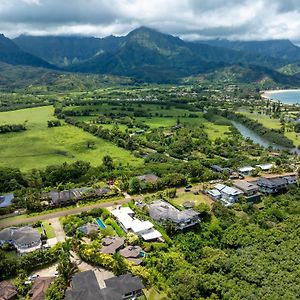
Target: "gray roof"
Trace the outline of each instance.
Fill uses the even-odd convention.
[[[18,228],[14,227],[7,228],[0,231],[0,240],[8,242],[12,242],[16,244],[28,244],[36,242],[38,242],[41,240],[41,236],[39,232],[35,229],[31,227],[27,226],[26,226]]]
[[[246,192],[258,190],[259,187],[256,185],[252,183],[250,183],[246,181],[240,180],[242,181],[237,181],[233,183],[234,186],[239,189],[243,191],[247,191]]]
[[[170,220],[176,223],[179,223],[190,219],[199,216],[198,212],[192,209],[188,209],[181,211],[180,211],[176,208],[170,204],[162,200],[156,200],[149,205],[149,214],[153,219],[157,221],[166,220]]]
[[[71,284],[72,288],[65,293],[65,300],[122,300],[124,295],[131,292],[140,290],[144,288],[142,281],[137,277],[133,277],[132,275],[128,274],[115,277],[105,280],[106,288],[100,289],[100,287],[96,277],[94,271],[90,270],[85,272],[78,273],[73,276]]]
[[[113,277],[109,279],[105,280],[106,287],[111,290],[116,288],[123,295],[124,295],[133,291],[135,291],[140,290],[144,288],[144,286],[140,278],[136,277],[134,277],[130,274],[127,274],[116,277]]]
[[[138,246],[127,246],[127,247],[121,250],[120,251],[120,255],[126,258],[136,258],[140,257],[140,254],[142,250],[142,248]]]
[[[96,277],[94,272],[91,270],[85,272],[77,273],[73,276],[71,284],[72,288],[72,290],[67,291],[65,295],[65,299],[68,300],[82,300],[80,299],[88,300],[92,300],[101,299],[100,296],[100,288]]]
[[[93,223],[88,223],[84,225],[83,225],[78,228],[79,231],[87,235],[89,235],[93,232],[98,232],[99,230],[99,226],[97,224]]]
[[[261,177],[257,182],[257,185],[270,188],[273,188],[285,186],[288,184],[288,180],[284,178],[265,178]]]
[[[153,183],[157,181],[158,179],[159,181],[159,177],[154,174],[146,174],[144,175],[138,176],[137,179],[140,179],[138,180],[146,182],[150,183]]]
[[[112,254],[113,254],[124,245],[125,241],[125,239],[121,237],[105,237],[104,239],[103,237],[102,244],[101,253]]]

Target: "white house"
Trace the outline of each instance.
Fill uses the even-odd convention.
[[[246,167],[242,167],[238,169],[238,172],[243,175],[250,175],[251,173],[255,168],[254,168],[250,166],[244,166]]]
[[[266,172],[270,170],[274,167],[274,164],[270,163],[268,164],[260,164],[255,166],[261,169],[261,170]]]
[[[152,227],[154,227],[154,225],[149,221],[142,221],[134,217],[134,212],[128,207],[120,207],[111,211],[112,215],[115,217],[122,229],[126,232],[133,232],[141,237],[146,241],[161,239],[162,237],[161,233]]]
[[[214,186],[214,189],[220,192],[222,196],[221,195],[221,200],[224,200],[230,204],[232,204],[238,201],[239,200],[239,196],[244,193],[241,190],[221,184],[218,184]]]

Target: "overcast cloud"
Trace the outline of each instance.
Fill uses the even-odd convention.
[[[218,37],[223,38],[249,40],[280,39],[289,39],[295,42],[300,41],[300,0],[295,0],[0,0],[0,31],[11,38],[23,33],[38,35],[65,35],[76,34],[101,37],[112,34],[117,35],[123,35],[137,27],[144,25],[165,32],[180,36],[185,39],[205,39]]]

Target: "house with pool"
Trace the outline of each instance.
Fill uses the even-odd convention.
[[[112,214],[117,221],[120,226],[126,233],[128,232],[132,232],[136,234],[146,241],[163,241],[161,233],[158,230],[154,229],[154,224],[149,221],[142,221],[136,218],[134,212],[128,207],[121,207],[121,206],[111,211]]]

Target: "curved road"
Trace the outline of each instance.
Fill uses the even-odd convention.
[[[6,227],[20,225],[20,224],[33,223],[39,221],[51,219],[74,214],[78,214],[82,212],[89,211],[95,208],[102,208],[109,207],[113,205],[118,205],[122,204],[127,203],[132,199],[128,197],[125,198],[120,200],[116,200],[111,202],[102,203],[98,203],[81,207],[72,208],[65,210],[50,213],[31,217],[26,217],[26,216],[18,218],[13,218],[1,219],[0,222],[0,229]]]

